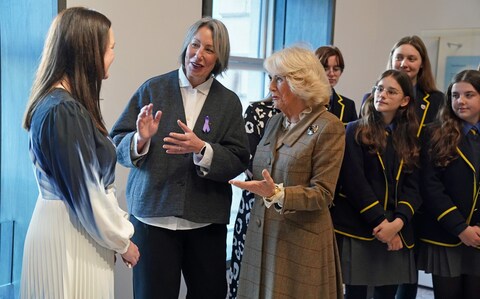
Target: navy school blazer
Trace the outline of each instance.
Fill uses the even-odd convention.
[[[438,91],[436,91],[429,93],[425,92],[418,87],[416,89],[415,109],[419,122],[419,130],[417,136],[418,137],[425,126],[430,123],[434,121],[439,110],[443,102],[444,94]]]
[[[333,103],[331,107],[328,107],[328,110],[339,118],[341,122],[345,125],[350,122],[358,119],[358,117],[355,106],[355,102],[352,100],[339,94],[332,88]]]
[[[413,248],[414,242],[413,227],[410,220],[421,204],[418,181],[419,175],[418,169],[408,173],[403,171],[403,165],[400,160],[395,162],[396,185],[394,190],[388,190],[384,163],[384,159],[380,153],[373,154],[369,152],[368,147],[355,141],[355,134],[360,120],[347,124],[346,133],[346,148],[339,181],[339,191],[336,195],[331,211],[336,233],[346,236],[366,241],[371,241],[375,240],[372,232],[375,227],[387,218],[387,211],[395,218],[400,217],[404,222],[404,227],[399,233],[406,248]],[[394,193],[395,203],[387,203],[390,192]]]
[[[422,212],[418,214],[419,223],[418,228],[420,240],[432,244],[449,247],[454,247],[463,243],[457,236],[470,225],[478,225],[480,222],[480,215],[478,198],[479,196],[479,177],[471,161],[473,154],[465,144],[465,137],[463,136],[456,150],[459,157],[451,162],[445,167],[438,167],[433,164],[428,153],[430,132],[426,130],[427,134],[422,134],[422,153],[421,157],[422,165],[421,176],[422,184],[420,189],[424,202],[422,208]]]

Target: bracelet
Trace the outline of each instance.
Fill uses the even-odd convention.
[[[264,200],[271,201],[272,198],[280,192],[281,192],[281,189],[279,185],[277,184],[275,184],[274,194],[269,197],[263,197]]]

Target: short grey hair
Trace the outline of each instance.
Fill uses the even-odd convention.
[[[211,74],[212,75],[216,76],[222,73],[228,68],[228,64],[230,53],[230,47],[229,36],[228,31],[224,24],[219,20],[210,18],[211,17],[206,17],[199,20],[190,26],[185,37],[182,48],[180,57],[179,58],[184,69],[185,67],[185,58],[187,49],[193,38],[200,28],[206,27],[212,31],[212,36],[214,49],[217,56],[217,60]]]
[[[307,106],[327,105],[331,95],[331,88],[325,72],[324,68],[315,55],[314,52],[305,48],[294,46],[279,51],[273,54],[265,60],[264,67],[270,75],[276,75],[285,76],[287,82],[292,92],[300,98],[305,101]]]

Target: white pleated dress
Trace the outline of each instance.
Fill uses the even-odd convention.
[[[116,160],[115,148],[109,139],[97,130],[87,111],[65,91],[61,89],[54,89],[45,99],[34,114],[30,131],[30,152],[40,193],[28,230],[24,248],[23,264],[20,293],[21,298],[49,299],[62,298],[70,299],[91,298],[114,298],[114,253],[126,253],[134,228],[127,219],[127,213],[120,209],[112,187],[114,176]]]

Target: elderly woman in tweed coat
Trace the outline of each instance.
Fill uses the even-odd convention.
[[[325,108],[330,96],[330,87],[322,65],[311,51],[297,47],[283,49],[267,58],[264,65],[271,79],[269,87],[275,107],[283,113],[275,115],[269,122],[263,137],[258,146],[253,164],[254,180],[245,182],[239,181],[230,181],[231,184],[250,191],[257,195],[248,227],[237,298],[343,298],[341,273],[338,253],[331,218],[329,213],[343,156],[345,142],[343,124]]]

